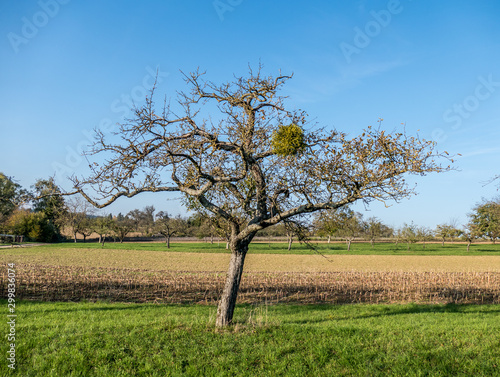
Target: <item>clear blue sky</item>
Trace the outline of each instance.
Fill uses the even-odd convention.
[[[417,178],[417,196],[388,208],[381,205],[357,206],[367,216],[376,216],[395,227],[410,222],[431,227],[454,218],[464,224],[473,205],[483,197],[491,198],[499,194],[495,186],[483,184],[500,172],[500,126],[500,2],[488,1],[292,1],[209,0],[205,1],[83,1],[70,0],[12,1],[0,1],[0,128],[1,132],[0,170],[27,188],[38,179],[55,175],[57,183],[70,190],[66,175],[87,173],[86,163],[77,153],[88,143],[87,135],[93,128],[122,121],[131,99],[140,104],[151,83],[151,72],[160,70],[159,92],[175,98],[175,91],[185,89],[179,70],[188,72],[200,67],[212,81],[221,82],[246,73],[248,64],[255,66],[261,61],[269,73],[294,73],[283,94],[290,96],[289,106],[306,110],[320,125],[336,128],[354,135],[383,117],[385,128],[392,129],[405,122],[407,131],[438,142],[439,149],[462,154],[455,165],[460,171]],[[152,194],[121,200],[105,211],[119,213],[153,204],[157,210],[184,213],[174,195]]]

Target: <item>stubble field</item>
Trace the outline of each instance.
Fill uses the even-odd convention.
[[[250,253],[247,258],[238,301],[242,303],[355,303],[477,303],[481,304],[500,303],[500,255],[330,255],[322,254],[294,255]],[[137,245],[131,245],[129,250],[108,248],[86,247],[35,247],[23,249],[4,249],[0,255],[1,263],[16,263],[18,272],[18,294],[21,299],[48,301],[61,301],[100,300],[127,302],[197,303],[213,304],[217,301],[223,286],[229,255],[221,248],[219,253],[209,252],[198,252],[155,250],[143,250]],[[8,285],[2,280],[2,294]]]

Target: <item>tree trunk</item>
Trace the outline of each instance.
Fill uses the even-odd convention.
[[[77,233],[73,233],[74,235],[74,243],[77,243]]]
[[[288,236],[288,251],[292,250],[291,249],[291,248],[293,241],[293,236]]]
[[[242,275],[245,257],[248,250],[248,244],[243,244],[235,245],[231,242],[231,258],[229,267],[223,292],[218,305],[216,324],[217,327],[222,327],[231,324],[235,307],[237,296]]]
[[[469,242],[468,241],[467,248],[467,252],[469,252],[470,247],[471,243]]]
[[[407,246],[407,251],[410,251],[410,244],[408,241]]]
[[[171,248],[170,247],[170,237],[168,234],[166,237],[166,241],[167,249]]]
[[[442,242],[442,247],[444,247],[444,244],[445,240],[443,237]]]
[[[349,239],[347,240],[348,246],[347,251],[350,251],[351,243],[351,239]]]
[[[329,235],[328,238],[328,244],[330,244],[331,240],[331,235]]]

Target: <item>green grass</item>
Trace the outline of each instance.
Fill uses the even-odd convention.
[[[294,243],[288,252],[286,243],[263,243],[255,242],[250,245],[250,253],[261,254],[312,254],[321,253],[327,255],[349,254],[354,255],[500,255],[500,244],[482,243],[472,244],[468,253],[465,244],[447,244],[443,246],[439,243],[426,244],[424,249],[422,244],[412,244],[407,252],[407,245],[399,243],[396,247],[395,243],[375,243],[373,249],[369,243],[353,243],[349,252],[345,243],[313,243],[317,250],[313,250],[304,244]],[[217,253],[229,253],[225,248],[225,243],[216,244],[202,243],[172,243],[169,250],[164,243],[111,243],[104,244],[103,249],[143,250],[154,251],[163,251]],[[55,248],[102,248],[98,243],[62,243],[40,246]]]
[[[4,357],[0,369],[1,375],[32,376],[281,376],[500,376],[500,305],[483,306],[429,305],[353,305],[338,306],[326,305],[300,306],[284,305],[255,307],[251,306],[237,306],[235,325],[228,329],[218,330],[214,328],[216,308],[211,306],[170,306],[147,304],[71,303],[51,303],[20,301],[17,306],[16,348],[17,370],[11,374]],[[2,351],[5,356],[7,343],[4,339]],[[1,300],[0,305],[7,307],[6,300]]]

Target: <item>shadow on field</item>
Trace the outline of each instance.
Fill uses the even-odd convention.
[[[308,319],[294,320],[287,323],[302,324],[306,324],[332,322],[350,321],[354,319],[363,319],[388,317],[401,315],[422,314],[456,313],[457,314],[472,314],[481,313],[484,315],[493,315],[498,316],[500,313],[500,308],[491,309],[486,311],[482,308],[474,309],[475,305],[471,304],[452,304],[437,305],[427,304],[395,305],[379,306],[363,309],[363,306],[360,307],[361,314],[357,316],[335,317],[327,315],[329,311],[332,314],[338,311],[342,310],[343,305],[334,306],[332,305],[313,305],[304,307],[305,311],[310,310],[315,312],[320,311],[325,311],[324,318],[312,319],[310,315]]]

